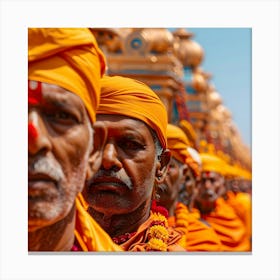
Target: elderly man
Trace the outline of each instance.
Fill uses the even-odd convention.
[[[100,97],[100,78],[104,71],[104,58],[96,43],[95,39],[89,30],[85,28],[29,28],[28,33],[28,247],[29,251],[56,251],[114,249],[118,250],[109,237],[93,220],[88,224],[86,213],[76,197],[83,187],[86,176],[89,156],[95,160],[90,162],[92,172],[99,168],[101,157],[100,150],[104,144],[106,130],[100,126],[95,126],[95,131],[100,137],[93,141],[93,124],[96,119],[96,110]],[[78,227],[75,231],[76,219]]]
[[[221,251],[221,243],[213,228],[201,221],[199,211],[193,211],[192,206],[196,191],[196,187],[195,178],[199,177],[200,173],[199,162],[197,162],[196,156],[194,151],[189,149],[189,141],[186,135],[181,128],[171,124],[168,124],[167,129],[167,143],[172,156],[167,175],[164,182],[160,187],[158,192],[159,196],[159,204],[167,208],[170,216],[168,220],[169,224],[170,225],[184,233],[180,243],[187,251]],[[179,202],[179,194],[180,190],[184,203]]]
[[[108,130],[108,137],[105,146],[101,166],[98,172],[88,181],[84,189],[83,194],[88,206],[88,211],[91,215],[112,238],[118,244],[126,251],[185,251],[176,243],[182,236],[173,229],[168,227],[167,220],[167,210],[162,207],[156,206],[153,200],[157,185],[163,181],[171,155],[166,148],[166,137],[167,115],[166,108],[155,93],[146,85],[138,81],[123,77],[116,76],[114,77],[103,77],[101,89],[101,99],[97,114],[97,120],[105,124]]]
[[[201,153],[202,165],[202,171],[199,191],[195,201],[195,207],[197,207],[201,213],[202,218],[206,220],[215,230],[219,237],[222,243],[222,251],[250,251],[250,241],[246,233],[246,227],[242,221],[231,206],[227,204],[223,197],[225,192],[224,179],[227,169],[227,163],[215,155],[208,153]]]

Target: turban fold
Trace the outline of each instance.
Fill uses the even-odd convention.
[[[28,79],[57,85],[78,95],[83,101],[91,119],[94,123],[96,109],[99,103],[100,97],[100,79],[105,70],[105,58],[98,46],[96,41],[93,35],[88,28],[28,28]]]
[[[122,115],[141,120],[156,132],[158,138],[163,148],[166,148],[167,144],[166,138],[167,116],[166,108],[160,99],[148,86],[141,82],[133,79],[119,76],[104,76],[101,80],[101,97],[100,104],[97,111],[97,114],[111,114]]]
[[[197,136],[195,131],[191,123],[186,120],[181,120],[179,123],[179,127],[184,131],[188,138],[191,147],[195,147],[196,146],[196,142]]]
[[[167,128],[167,142],[168,148],[171,152],[171,155],[180,162],[188,165],[197,177],[200,173],[199,168],[199,164],[189,151],[190,145],[190,143],[186,135],[182,129],[174,125],[168,123]]]
[[[200,156],[201,156],[202,164],[202,171],[210,171],[218,173],[222,175],[226,175],[227,169],[228,164],[225,161],[213,154],[207,153],[201,153]]]
[[[238,166],[228,164],[226,169],[226,173],[225,176],[229,178],[243,179],[250,180],[252,179],[252,175],[249,171]]]

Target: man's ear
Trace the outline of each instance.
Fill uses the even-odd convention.
[[[168,170],[169,165],[171,157],[171,153],[170,150],[166,149],[167,150],[164,150],[160,156],[156,170],[156,176],[155,180],[157,184],[161,184],[163,183]]]
[[[102,161],[103,152],[105,144],[107,140],[107,129],[104,123],[96,121],[93,126],[94,130],[94,145],[93,149],[89,158],[87,170],[87,179],[91,178],[98,170],[100,168]]]

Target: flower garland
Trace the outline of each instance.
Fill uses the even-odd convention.
[[[161,206],[157,206],[155,200],[153,200],[152,203],[151,209],[152,213],[151,216],[153,220],[148,229],[148,235],[147,250],[150,251],[167,251],[167,244],[169,237],[168,227],[168,223],[167,219],[168,217],[168,213],[167,209]]]
[[[167,251],[167,247],[168,247],[167,243],[169,238],[168,225],[168,220],[167,222],[168,214],[168,210],[161,206],[157,206],[154,199],[151,206],[151,217],[152,221],[149,226],[147,232],[147,242],[146,251]],[[111,238],[116,244],[120,245],[124,243],[134,236],[137,233],[135,232],[131,233],[126,233],[116,237]]]

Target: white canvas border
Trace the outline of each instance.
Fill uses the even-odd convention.
[[[279,169],[279,25],[279,4],[278,0],[239,1],[86,1],[15,1],[1,1],[1,124],[1,191],[0,196],[1,238],[0,273],[1,279],[161,279],[279,279]],[[101,27],[252,27],[253,92],[252,96],[253,128],[252,144],[253,154],[253,255],[161,255],[151,256],[113,255],[109,254],[103,255],[28,255],[26,246],[27,242],[27,212],[25,200],[27,189],[23,187],[27,181],[27,125],[26,82],[27,72],[27,28],[31,26],[52,26],[56,27],[67,26],[92,26]]]

